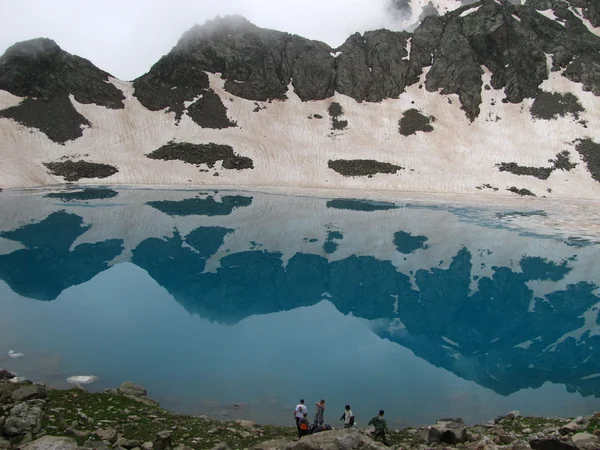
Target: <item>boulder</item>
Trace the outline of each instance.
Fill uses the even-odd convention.
[[[153,449],[153,445],[155,445],[151,442],[144,442],[141,446],[142,450],[149,450]]]
[[[246,420],[240,420],[242,419],[234,421],[237,423],[237,424],[245,428],[250,428],[254,427],[255,423],[254,421]]]
[[[20,449],[23,450],[78,450],[78,446],[76,442],[73,438],[65,437],[45,436],[32,442],[31,442]]]
[[[495,421],[497,423],[503,420],[512,420],[516,418],[521,417],[521,413],[517,410],[514,410],[496,418]]]
[[[468,439],[467,430],[463,424],[456,422],[439,421],[436,425],[429,426],[420,430],[419,435],[422,442],[429,443],[446,443],[452,445],[459,443],[467,442]]]
[[[253,446],[251,450],[277,450],[286,449],[290,446],[294,444],[294,441],[283,439],[274,439],[276,440],[271,440],[260,443]]]
[[[600,439],[598,436],[585,432],[577,433],[572,436],[571,439],[576,448],[580,450],[593,450],[600,449]]]
[[[116,445],[117,445],[125,449],[134,449],[132,448],[140,447],[140,442],[135,440],[123,438],[124,437],[120,437],[117,442]]]
[[[72,435],[78,438],[84,438],[89,436],[89,432],[81,431],[76,429],[70,428],[65,429],[65,431],[66,434]]]
[[[478,441],[469,444],[466,448],[470,449],[471,450],[498,450],[498,446],[487,437],[484,437],[484,438]]]
[[[529,441],[530,446],[534,450],[576,450],[576,447],[571,443],[562,441],[556,438],[541,438],[535,439]]]
[[[388,447],[381,443],[374,441],[369,437],[355,429],[343,429],[341,430],[326,431],[311,435],[306,436],[286,447],[281,447],[287,450],[353,450],[357,449],[366,450],[376,450],[387,449]]]
[[[136,385],[130,382],[123,382],[118,389],[118,392],[124,395],[142,396],[146,396],[147,392],[145,388],[140,385]]]
[[[581,428],[580,425],[573,421],[559,428],[558,431],[561,435],[567,435],[573,433]]]
[[[47,391],[44,386],[34,385],[28,385],[19,388],[14,391],[11,395],[11,400],[14,402],[21,402],[26,401],[32,399],[42,399],[47,397]]]
[[[10,448],[10,443],[7,441],[1,438],[0,439],[0,449],[4,450]]]
[[[112,428],[107,428],[109,429],[99,429],[94,432],[94,435],[98,437],[101,440],[111,442],[109,443],[114,444],[116,443],[118,438],[118,434],[117,430]]]
[[[153,450],[164,450],[172,446],[172,441],[171,432],[167,430],[156,433],[155,439],[153,443]]]
[[[44,414],[42,409],[37,402],[29,402],[27,403],[20,403],[11,408],[4,425],[4,434],[7,436],[12,437],[24,435],[30,432],[37,434],[41,429],[41,424]]]
[[[4,369],[0,369],[0,379],[10,379],[14,378],[14,374]],[[1,193],[1,189],[0,191]]]
[[[225,443],[220,443],[211,448],[211,450],[232,450],[230,446]]]

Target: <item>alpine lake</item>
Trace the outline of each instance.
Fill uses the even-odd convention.
[[[285,425],[293,424],[292,410],[300,398],[305,398],[312,418],[315,400],[326,399],[325,422],[337,426],[345,404],[350,404],[361,427],[381,408],[393,427],[428,424],[442,417],[463,417],[467,423],[486,421],[516,408],[526,415],[569,417],[600,410],[600,290],[600,215],[597,203],[516,198],[474,205],[460,200],[432,196],[358,199],[225,190],[173,190],[75,186],[65,189],[6,190],[0,194],[0,367],[57,388],[68,388],[71,375],[99,377],[85,388],[96,392],[129,381],[144,385],[161,406],[178,412]]]

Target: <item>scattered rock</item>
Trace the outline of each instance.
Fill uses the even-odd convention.
[[[109,429],[99,429],[94,432],[94,435],[98,437],[99,439],[103,441],[107,441],[112,444],[116,443],[118,438],[118,433],[116,429],[112,428],[107,428]]]
[[[533,450],[576,450],[576,447],[572,444],[558,439],[558,438],[549,437],[547,438],[543,438],[530,440],[529,443]]]
[[[136,385],[131,382],[123,382],[118,389],[119,393],[125,395],[146,396],[147,392],[145,388],[140,385]]]
[[[77,430],[77,429],[70,428],[66,428],[65,431],[66,434],[72,435],[78,438],[85,438],[89,436],[89,432]]]
[[[11,394],[11,398],[13,402],[21,402],[26,401],[32,399],[42,399],[47,397],[47,390],[43,387],[35,385],[29,385],[21,387],[16,390]]]
[[[36,401],[32,401],[25,403],[20,403],[11,408],[8,416],[5,421],[4,428],[4,434],[9,437],[22,436],[29,432],[36,434],[40,432],[42,420],[44,416],[43,410]],[[38,400],[40,402],[44,401]]]
[[[572,433],[580,429],[581,427],[574,421],[573,421],[559,428],[558,430],[561,435],[567,435]]]
[[[31,442],[20,449],[23,450],[78,450],[79,448],[76,442],[73,438],[65,437],[45,436],[41,438]]]
[[[600,449],[600,438],[596,435],[585,432],[577,433],[571,436],[571,440],[577,449],[582,450],[595,450]]]
[[[171,431],[165,430],[157,433],[155,439],[153,443],[153,450],[164,450],[172,446],[172,440]]]

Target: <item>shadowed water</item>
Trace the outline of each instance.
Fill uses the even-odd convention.
[[[389,199],[382,201],[301,197],[242,192],[89,189],[54,192],[4,192],[0,199],[0,365],[33,379],[64,387],[68,375],[99,375],[91,390],[115,386],[126,379],[143,384],[162,405],[179,411],[286,424],[298,399],[328,400],[327,421],[336,425],[344,404],[351,403],[360,424],[382,407],[397,426],[424,424],[444,416],[460,416],[471,422],[486,420],[516,407],[526,414],[572,416],[597,410],[600,406],[600,328],[597,315],[600,249],[593,236],[566,234],[547,225],[559,219],[534,203],[520,210]],[[8,358],[9,348],[26,354],[22,359]]]

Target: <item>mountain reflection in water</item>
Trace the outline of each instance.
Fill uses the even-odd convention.
[[[47,301],[58,299],[78,285],[82,312],[93,284],[103,271],[132,272],[131,279],[142,276],[131,267],[143,269],[149,276],[198,321],[197,327],[227,326],[230,333],[263,316],[270,322],[321,311],[319,331],[308,328],[286,330],[290,339],[313,342],[303,350],[280,341],[272,344],[261,371],[247,366],[258,362],[225,344],[219,353],[219,340],[202,342],[213,347],[199,369],[184,356],[171,361],[180,372],[192,371],[204,384],[195,395],[210,385],[210,398],[219,406],[212,409],[205,398],[183,407],[180,396],[161,379],[169,376],[158,369],[153,379],[146,374],[148,360],[112,363],[113,377],[145,378],[173,408],[224,413],[238,378],[271,384],[272,412],[305,393],[295,383],[308,384],[320,399],[320,385],[342,384],[350,369],[362,377],[361,389],[352,396],[379,398],[378,387],[387,385],[402,372],[419,370],[422,374],[421,396],[433,395],[422,403],[438,405],[440,411],[408,410],[403,405],[409,386],[395,387],[399,407],[390,407],[404,424],[434,419],[439,415],[465,415],[455,395],[440,396],[434,377],[428,378],[421,360],[504,396],[541,386],[549,382],[566,387],[568,402],[594,410],[600,402],[600,352],[598,313],[599,246],[587,238],[539,233],[530,220],[548,220],[548,213],[538,209],[512,210],[350,199],[325,199],[252,193],[133,190],[92,188],[33,195],[4,192],[0,201],[4,214],[0,222],[0,277],[18,296]],[[353,343],[355,352],[377,355],[383,338],[413,352],[375,366],[357,368],[355,363],[332,356],[341,350],[322,346],[307,335],[317,334],[325,345],[329,338]],[[215,365],[224,358],[246,362],[228,383],[211,381],[211,373],[224,375]],[[170,312],[160,311],[165,325],[164,345],[181,346]],[[155,288],[147,292],[135,285],[125,301],[144,309],[143,299],[159,295]],[[72,371],[102,370],[92,356],[67,363]],[[36,351],[36,340],[12,329],[10,339],[13,345],[26,345]],[[486,419],[500,411],[492,404],[470,412],[472,420]],[[23,313],[39,308],[34,302],[0,306]],[[361,329],[378,338],[365,348],[353,338],[364,335]],[[337,362],[335,368],[322,369],[322,352]],[[280,420],[264,411],[253,415],[275,423]],[[105,336],[97,336],[106,343],[103,352],[118,344]],[[68,350],[57,344],[53,349],[69,359]],[[143,346],[146,332],[130,337]],[[111,323],[107,323],[99,333],[111,333]],[[560,404],[548,414],[563,414]],[[527,220],[525,228],[514,224],[518,219]],[[127,316],[133,328],[138,314]],[[289,350],[301,353],[284,357],[280,356]],[[378,409],[366,400],[354,402]],[[276,377],[288,378],[287,383],[275,382]],[[144,316],[160,309],[155,305]],[[339,389],[340,403],[346,394]],[[228,414],[245,415],[235,409]],[[96,309],[98,317],[108,312]],[[532,392],[528,396],[542,404]],[[53,315],[50,305],[44,313]]]

